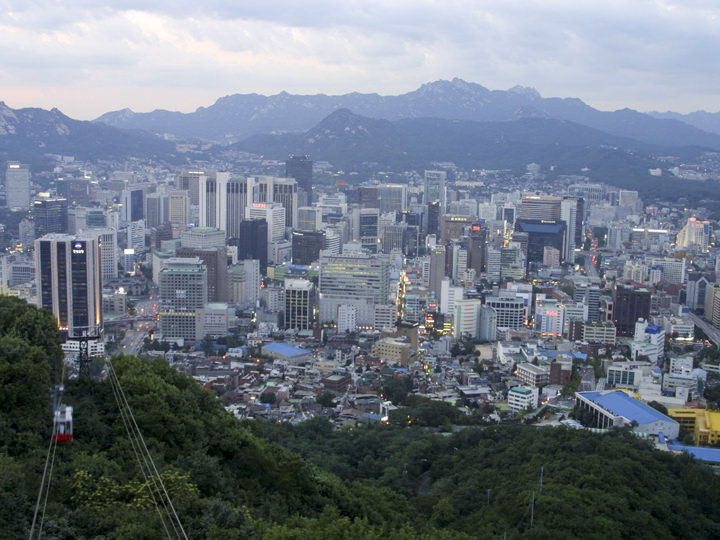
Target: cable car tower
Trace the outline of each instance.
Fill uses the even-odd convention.
[[[101,341],[103,334],[102,326],[92,326],[90,327],[75,328],[73,335],[68,336],[67,340],[78,342],[79,350],[76,359],[76,365],[79,377],[85,377],[89,376],[89,369],[91,361],[90,354],[90,343]]]

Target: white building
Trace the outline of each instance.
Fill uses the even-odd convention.
[[[512,410],[517,412],[524,410],[529,407],[533,409],[537,407],[539,395],[539,388],[531,388],[524,386],[517,386],[515,387],[511,387],[508,392],[508,405]]]

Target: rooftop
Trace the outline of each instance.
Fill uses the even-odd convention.
[[[630,421],[634,421],[640,424],[646,424],[659,421],[676,422],[672,419],[646,404],[632,397],[625,392],[620,390],[617,390],[606,393],[598,392],[584,392],[577,394],[599,405],[614,415],[624,417]]]

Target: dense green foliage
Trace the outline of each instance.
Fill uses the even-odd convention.
[[[664,454],[624,431],[600,437],[586,432],[521,426],[475,427],[440,434],[426,425],[451,425],[460,420],[454,407],[407,400],[411,407],[393,414],[394,425],[335,431],[327,420],[317,419],[294,426],[239,421],[226,412],[213,394],[164,363],[120,356],[112,362],[148,446],[190,538],[220,540],[243,539],[399,539],[534,538],[708,538],[720,536],[716,501],[720,500],[720,482],[709,470],[688,458]],[[75,408],[75,443],[58,446],[42,538],[50,539],[154,539],[163,537],[160,522],[141,475],[107,381],[73,380],[66,383],[66,401]],[[52,317],[12,298],[0,298],[0,462],[0,538],[27,538],[51,430],[50,388],[60,376],[59,341]],[[534,526],[530,528],[530,505],[535,491]],[[544,466],[543,482],[540,490],[540,471]]]

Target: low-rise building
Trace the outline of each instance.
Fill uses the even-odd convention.
[[[533,408],[537,407],[539,394],[538,388],[532,388],[525,386],[516,386],[510,388],[508,392],[508,406],[514,411],[520,411],[529,407]]]

